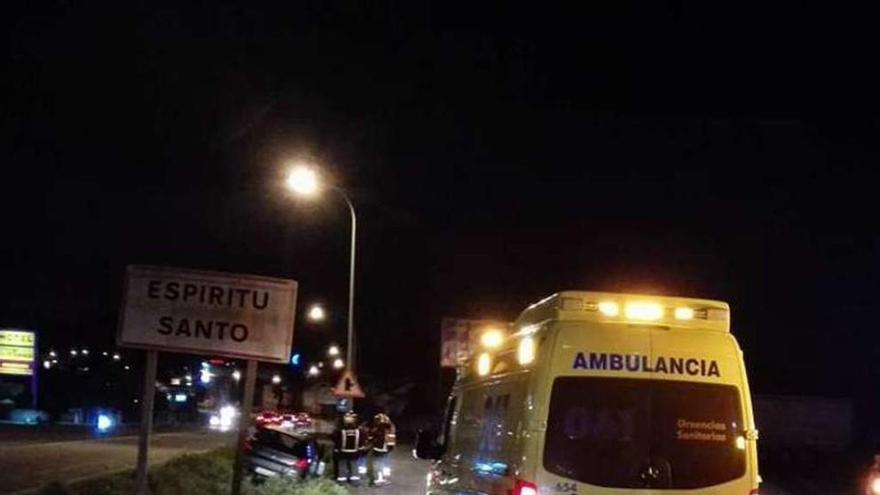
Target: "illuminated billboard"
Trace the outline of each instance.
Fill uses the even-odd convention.
[[[0,329],[0,375],[9,375],[30,376],[34,374],[36,336],[34,332],[29,331],[5,329]]]

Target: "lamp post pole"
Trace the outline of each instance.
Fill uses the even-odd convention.
[[[353,371],[355,365],[354,310],[356,251],[356,240],[357,220],[354,205],[343,189],[330,185],[327,189],[331,189],[340,195],[348,207],[351,219],[350,265],[349,278],[349,294],[346,356],[348,368]],[[314,196],[321,188],[319,176],[310,166],[300,165],[290,170],[287,177],[287,185],[290,190],[302,196]]]
[[[356,236],[357,222],[355,210],[353,204],[344,191],[338,188],[333,188],[344,200],[349,209],[351,218],[350,266],[349,275],[349,293],[348,310],[347,333],[346,362],[349,369],[353,371],[355,367],[354,336],[354,310],[355,288],[356,248]]]

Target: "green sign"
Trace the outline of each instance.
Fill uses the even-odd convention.
[[[34,347],[17,347],[0,345],[0,360],[5,361],[20,361],[29,362],[34,360]]]
[[[36,337],[33,332],[17,330],[0,330],[0,374],[13,375],[24,375],[28,376],[33,374],[33,368],[32,364],[35,360],[36,351],[35,348]]]
[[[0,346],[8,346],[29,347],[33,348],[35,343],[35,335],[33,332],[14,330],[0,330]]]

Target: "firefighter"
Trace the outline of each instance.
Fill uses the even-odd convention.
[[[334,436],[334,466],[338,482],[356,483],[360,481],[362,473],[361,462],[365,448],[366,435],[363,430],[358,424],[358,417],[352,412],[348,412],[343,417],[340,425]]]
[[[390,458],[390,454],[396,444],[396,427],[386,414],[380,413],[375,415],[370,426],[369,443],[369,453],[372,458],[372,475],[370,481],[370,485],[380,485],[389,483],[391,474]]]

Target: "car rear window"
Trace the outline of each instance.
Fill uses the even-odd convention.
[[[707,487],[737,479],[745,474],[746,463],[742,440],[737,440],[743,433],[742,416],[738,389],[733,386],[675,381],[587,377],[559,377],[553,383],[544,454],[544,466],[549,472],[584,483],[613,488],[646,488],[691,489]]]
[[[267,429],[262,429],[257,431],[254,438],[257,444],[275,449],[299,457],[307,457],[308,441],[305,439],[292,436],[275,430]]]

